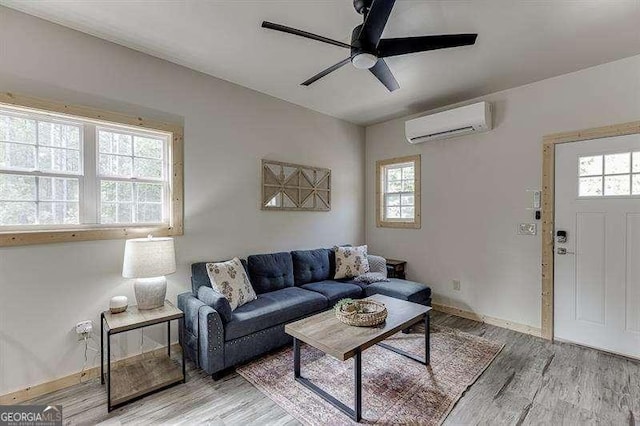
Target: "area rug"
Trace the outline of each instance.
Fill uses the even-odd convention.
[[[474,335],[443,327],[432,327],[431,338],[431,365],[427,367],[398,354],[378,346],[370,347],[362,353],[363,424],[413,424],[436,425],[441,424],[467,388],[472,385],[502,349],[503,345]],[[293,353],[291,348],[286,348],[236,369],[240,374],[293,416],[306,425],[343,425],[355,423],[343,413],[293,379]],[[306,344],[301,345],[301,369],[303,375],[347,405],[353,407],[353,358],[344,362],[337,360]],[[424,356],[424,330],[417,330],[413,333],[405,334],[399,333],[386,340],[386,343],[419,356]]]

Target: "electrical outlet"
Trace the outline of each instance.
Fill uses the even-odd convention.
[[[462,290],[461,289],[461,284],[460,280],[453,280],[452,282],[452,286],[453,290],[458,291]]]
[[[93,328],[93,324],[91,320],[88,320],[77,323],[75,328],[77,335],[78,333],[79,340],[85,339],[83,338],[88,335],[91,334]]]
[[[518,235],[524,235],[535,236],[537,233],[537,225],[534,223],[522,223],[518,225],[518,229],[517,231]]]

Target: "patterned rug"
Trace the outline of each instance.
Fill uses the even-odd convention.
[[[440,425],[467,388],[474,383],[502,349],[503,345],[486,339],[452,329],[432,326],[431,335],[431,366],[427,367],[377,345],[365,350],[362,355],[363,416],[362,423]],[[291,348],[286,348],[236,369],[240,374],[302,423],[312,425],[346,425],[355,423],[343,413],[293,379],[293,353]],[[335,359],[304,343],[301,347],[302,376],[306,377],[341,401],[353,408],[353,358],[344,362]],[[416,327],[415,332],[408,334],[398,333],[384,342],[422,357],[424,353],[424,331]]]

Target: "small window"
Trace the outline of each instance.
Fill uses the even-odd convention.
[[[625,152],[612,154],[579,157],[578,178],[578,193],[579,197],[603,197],[640,195],[640,152]]]
[[[377,226],[382,227],[413,228],[420,228],[421,224],[420,217],[420,155],[407,157],[390,159],[377,162],[377,192],[378,196],[377,205]]]

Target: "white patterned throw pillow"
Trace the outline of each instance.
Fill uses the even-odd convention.
[[[367,257],[367,245],[355,247],[334,247],[335,254],[336,268],[334,279],[350,278],[358,276],[363,274],[369,272],[369,265]]]
[[[238,307],[257,298],[256,294],[252,287],[242,264],[238,258],[234,258],[226,262],[212,263],[207,263],[206,268],[213,289],[222,294],[229,302],[232,311]]]
[[[367,284],[371,284],[377,282],[391,282],[384,274],[377,272],[369,272],[358,276],[354,278],[354,281],[363,283]]]

